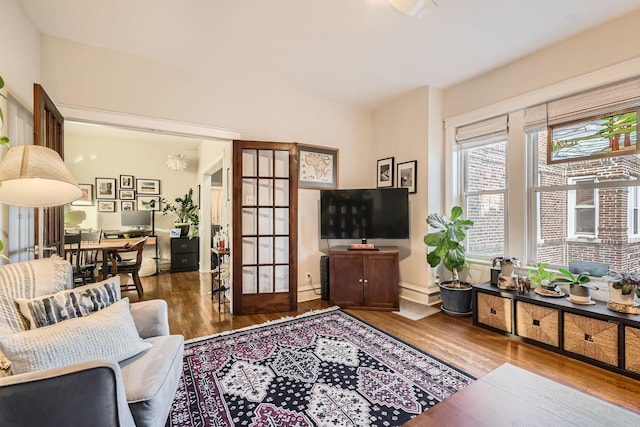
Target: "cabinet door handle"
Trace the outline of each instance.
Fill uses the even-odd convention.
[[[359,283],[363,283],[363,279],[361,277],[359,280]]]
[[[368,283],[368,280],[366,279],[364,279],[364,283]]]

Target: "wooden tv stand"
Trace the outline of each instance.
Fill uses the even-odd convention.
[[[380,247],[376,250],[351,250],[347,247],[336,247],[329,251],[330,303],[346,308],[395,311],[399,310],[399,266],[398,262],[399,250],[394,247]]]

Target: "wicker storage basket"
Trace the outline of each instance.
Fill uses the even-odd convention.
[[[625,326],[625,369],[633,372],[640,373],[640,329],[628,326]]]
[[[613,366],[618,366],[618,329],[619,325],[617,323],[599,320],[570,313],[564,313],[564,349],[571,352],[606,363]]]
[[[520,301],[516,301],[516,330],[517,335],[537,341],[555,347],[559,347],[559,314],[558,310],[546,307],[531,304]]]
[[[512,332],[512,300],[509,298],[504,298],[479,292],[477,294],[477,308],[476,306],[478,322],[495,328],[510,333]]]

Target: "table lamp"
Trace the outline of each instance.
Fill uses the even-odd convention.
[[[58,153],[52,149],[41,146],[29,145],[11,147],[0,162],[0,203],[19,206],[40,208],[62,205],[78,199],[81,195],[81,190],[71,173]],[[38,226],[40,237],[43,230],[42,215],[38,215],[40,219]],[[39,256],[42,257],[42,245],[39,241]]]

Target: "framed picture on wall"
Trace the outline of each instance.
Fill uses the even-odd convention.
[[[394,157],[388,157],[390,158],[381,159],[377,161],[377,188],[394,187]]]
[[[147,210],[160,211],[160,196],[137,196],[137,210]],[[152,206],[148,205],[152,202]]]
[[[120,175],[120,188],[123,189],[134,189],[134,176],[132,175]]]
[[[96,199],[117,199],[116,186],[116,178],[95,178],[96,186]]]
[[[417,193],[417,185],[416,181],[417,177],[417,160],[407,161],[409,162],[398,163],[397,168],[397,186],[400,188],[408,188],[409,193]]]
[[[136,179],[136,190],[138,194],[151,195],[160,195],[160,180],[154,179]]]
[[[127,200],[125,201],[121,201],[121,211],[123,212],[134,211],[135,209],[135,202],[131,200]]]
[[[135,192],[134,190],[126,189],[120,189],[119,192],[119,199],[124,200],[134,200],[135,198]]]
[[[81,190],[81,194],[80,198],[72,202],[71,201],[71,205],[76,206],[93,206],[93,184],[78,184]]]
[[[339,150],[332,148],[298,144],[299,178],[299,188],[320,189],[336,189],[338,186],[338,158]]]
[[[104,201],[100,200],[102,201],[98,201],[98,212],[115,212],[115,201]]]

